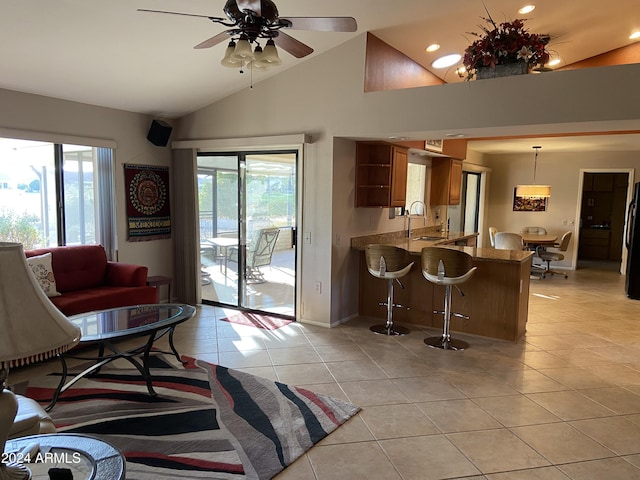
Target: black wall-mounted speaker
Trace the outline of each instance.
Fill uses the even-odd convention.
[[[157,146],[166,146],[172,131],[172,127],[164,121],[160,120],[153,120],[148,133],[147,138],[151,143]]]

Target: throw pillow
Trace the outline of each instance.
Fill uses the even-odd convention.
[[[27,262],[31,269],[38,283],[48,297],[53,297],[62,295],[57,290],[56,283],[52,267],[51,257],[51,253],[47,253],[42,255],[27,258]]]

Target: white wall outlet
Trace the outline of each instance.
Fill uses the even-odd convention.
[[[311,232],[309,231],[305,232],[304,233],[304,242],[309,245],[311,245]]]
[[[322,292],[322,285],[321,281],[316,281],[315,284],[315,292],[319,294],[323,293]]]

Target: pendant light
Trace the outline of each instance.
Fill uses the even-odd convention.
[[[533,178],[533,184],[525,185],[516,185],[516,196],[528,198],[546,198],[550,197],[551,189],[550,185],[536,185],[536,174],[538,153],[542,146],[534,146],[532,147],[535,151],[534,163]]]

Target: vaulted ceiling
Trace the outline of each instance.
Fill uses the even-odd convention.
[[[196,45],[226,28],[205,18],[141,12],[137,9],[152,9],[222,17],[225,0],[66,0],[60,1],[14,0],[3,2],[0,18],[0,88],[38,94],[169,118],[177,118],[249,86],[250,76],[219,65],[227,42],[205,49],[193,49]],[[275,0],[281,17],[318,16],[352,16],[357,20],[358,30],[352,33],[287,30],[288,34],[315,49],[311,55],[300,59],[280,50],[283,65],[264,73],[254,72],[253,83],[292,67],[368,31],[448,82],[461,81],[452,69],[434,70],[430,63],[439,55],[463,51],[473,38],[468,32],[478,32],[486,7],[497,22],[526,17],[529,31],[551,34],[550,50],[560,58],[560,67],[633,44],[629,37],[632,32],[640,30],[640,11],[637,0],[616,0],[606,3],[594,0],[535,0],[536,10],[524,16],[516,11],[528,2],[508,0],[401,0],[392,2],[387,0]],[[425,53],[425,47],[433,43],[442,45],[437,53]]]

